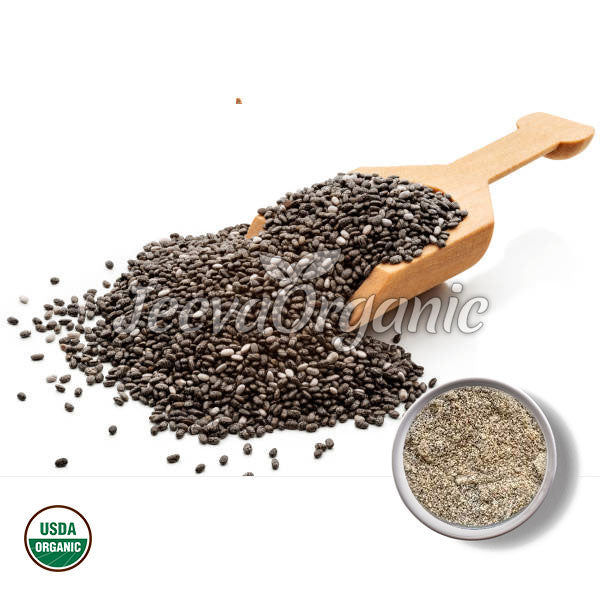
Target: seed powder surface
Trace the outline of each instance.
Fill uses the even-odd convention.
[[[486,526],[506,520],[520,511],[530,503],[539,489],[546,471],[547,450],[543,434],[537,422],[522,404],[505,392],[489,387],[474,386],[456,389],[438,396],[417,415],[408,432],[404,448],[404,466],[409,485],[414,495],[425,508],[438,517],[448,522],[464,526]]]

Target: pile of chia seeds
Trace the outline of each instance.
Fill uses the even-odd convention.
[[[401,347],[365,337],[356,348],[346,341],[352,335],[340,329],[341,312],[320,310],[335,305],[338,298],[348,300],[377,264],[411,262],[430,243],[443,248],[451,230],[467,215],[448,195],[395,177],[357,174],[344,174],[283,197],[275,206],[259,211],[266,219],[264,230],[256,237],[246,240],[247,224],[231,227],[214,234],[184,237],[177,234],[145,246],[104,296],[92,289],[69,303],[59,300],[45,306],[44,319],[33,319],[36,331],[60,334],[59,344],[70,367],[84,373],[88,385],[116,386],[115,402],[121,405],[130,398],[152,407],[151,434],[171,429],[179,438],[187,434],[197,436],[202,444],[216,444],[230,434],[247,439],[284,429],[313,431],[352,419],[359,429],[383,425],[385,415],[397,418],[399,404],[411,405],[428,387],[419,379],[423,371]],[[295,330],[309,302],[314,309],[302,329]],[[267,309],[281,297],[286,298],[281,312]]]

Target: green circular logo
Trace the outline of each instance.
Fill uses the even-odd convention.
[[[72,508],[62,505],[52,505],[44,508],[37,512],[29,521],[25,530],[24,539],[27,552],[31,559],[42,568],[52,571],[64,571],[72,569],[81,563],[87,556],[91,547],[92,537],[91,530],[87,521],[82,514]]]

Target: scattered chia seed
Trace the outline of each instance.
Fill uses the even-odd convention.
[[[178,234],[147,244],[103,296],[91,288],[80,299],[72,296],[70,304],[47,309],[45,326],[40,318],[33,322],[39,331],[68,326],[54,321],[53,316],[67,316],[78,324],[58,342],[71,369],[82,371],[88,385],[123,386],[113,401],[121,407],[129,398],[151,407],[150,434],[171,431],[177,436],[196,435],[201,444],[215,445],[230,434],[247,440],[280,430],[314,431],[353,419],[358,429],[383,425],[385,415],[398,418],[398,404],[411,405],[428,387],[419,381],[424,371],[403,349],[365,336],[357,349],[345,349],[345,333],[339,329],[340,314],[335,311],[322,316],[316,310],[302,330],[294,331],[292,326],[303,314],[307,300],[305,292],[290,290],[290,271],[301,273],[314,289],[309,301],[331,305],[338,298],[349,298],[377,264],[411,262],[432,242],[441,248],[465,214],[449,196],[422,185],[391,177],[357,174],[343,174],[285,196],[276,205],[259,211],[266,220],[261,235],[246,240],[247,225],[232,226],[214,234],[182,237]],[[271,315],[265,315],[261,326],[242,333],[228,320],[219,332],[201,325],[216,316],[214,306],[194,307],[187,323],[181,324],[182,308],[201,298],[222,299],[229,309],[233,299],[241,305],[258,300],[246,314],[247,322],[260,322],[260,302],[289,292],[281,322],[291,333],[283,333]],[[143,306],[151,306],[158,300],[172,302],[177,308],[160,313],[161,334],[150,326],[150,315],[143,311],[127,335],[115,326],[130,322],[136,312],[136,296],[143,288],[147,294]],[[315,253],[328,254],[322,267],[315,262]],[[324,450],[316,448],[316,459]]]
[[[56,383],[55,388],[59,393],[64,393],[66,389],[63,385],[59,384],[57,384]]]
[[[108,431],[111,436],[113,436],[116,434],[117,430],[117,426],[115,425],[111,425],[110,427],[109,425]]]
[[[44,359],[44,354],[42,353],[38,353],[31,355],[31,360],[34,361],[40,361]]]
[[[50,375],[46,377],[46,382],[52,384],[50,383],[55,383],[57,380],[57,376],[53,375]]]
[[[320,448],[316,448],[314,451],[314,458],[316,459],[320,459],[323,454],[323,450]]]
[[[18,319],[12,316],[11,316],[7,318],[7,323],[13,326],[14,326],[18,325],[19,321]]]
[[[105,263],[106,268],[110,270],[112,270],[114,266],[114,265],[113,261],[109,260],[108,259]]]
[[[249,455],[252,454],[252,446],[250,443],[246,443],[243,447],[243,451],[245,455]]]
[[[74,407],[71,403],[67,402],[64,405],[64,409],[68,412],[72,412],[74,411]]]
[[[242,475],[245,476],[254,476],[254,473],[252,472],[246,472]]]
[[[29,330],[22,330],[19,335],[23,339],[29,338],[31,335],[31,331]]]
[[[269,452],[269,457],[274,458],[277,456],[277,448],[272,448]]]
[[[68,463],[68,459],[66,458],[59,458],[55,460],[55,467],[58,468],[62,468],[66,467]]]
[[[69,374],[68,374],[61,376],[59,379],[60,383],[65,384],[70,382],[71,380],[71,375]]]
[[[20,391],[17,395],[18,400],[23,401],[27,400],[25,399],[27,398],[25,393],[21,392]]]
[[[172,454],[168,456],[167,457],[167,462],[171,464],[179,462],[180,456],[179,454]]]
[[[278,459],[272,457],[271,464],[273,470],[278,470],[279,468],[279,463]]]
[[[76,397],[80,397],[82,394],[82,388],[80,387],[76,387],[74,391],[74,396]]]
[[[204,472],[205,470],[205,464],[201,463],[195,467],[195,472],[198,474],[200,474]]]
[[[434,388],[437,383],[437,378],[432,378],[429,382],[429,387],[430,389]]]
[[[53,285],[57,285],[60,281],[61,280],[57,277],[54,277],[50,278],[50,283]]]
[[[228,456],[227,455],[223,455],[219,458],[219,462],[221,466],[225,466],[227,464],[228,460]]]
[[[325,445],[327,449],[331,449],[334,447],[334,443],[332,439],[331,438],[327,438],[325,441]]]
[[[23,304],[28,304],[29,300],[30,299],[26,296],[23,295],[19,296],[19,301]]]

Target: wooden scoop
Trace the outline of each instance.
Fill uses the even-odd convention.
[[[450,194],[460,207],[468,211],[468,216],[451,233],[445,248],[431,245],[425,247],[421,256],[408,263],[377,265],[350,300],[357,304],[350,320],[350,325],[364,324],[396,306],[400,299],[409,299],[430,289],[474,265],[484,255],[493,234],[494,218],[488,185],[543,155],[553,159],[565,159],[574,156],[586,148],[595,133],[592,127],[543,113],[533,113],[517,121],[517,130],[489,145],[447,165],[384,167],[359,167],[355,172],[376,173],[383,177],[394,175]],[[248,229],[247,238],[260,234],[265,222],[264,217],[257,215]],[[372,298],[372,305],[362,319],[366,299]]]

